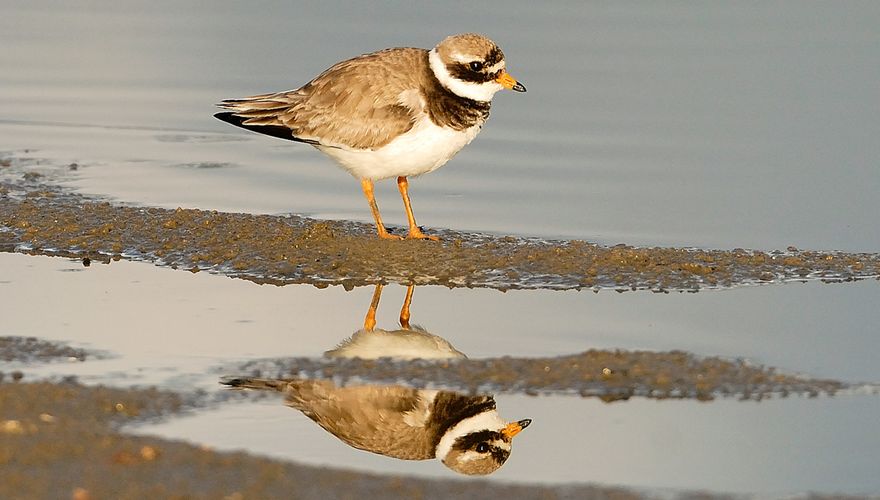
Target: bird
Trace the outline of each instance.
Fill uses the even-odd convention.
[[[507,72],[504,54],[496,43],[481,34],[466,33],[448,36],[430,50],[410,47],[391,48],[358,56],[335,64],[301,87],[291,90],[222,101],[216,105],[225,110],[214,115],[217,119],[255,132],[312,145],[331,158],[358,180],[369,204],[379,238],[404,239],[386,230],[374,194],[374,182],[395,176],[410,227],[405,238],[439,240],[437,236],[425,234],[416,223],[408,191],[408,177],[429,173],[444,165],[479,133],[489,115],[492,97],[503,88],[525,93],[526,87]]]
[[[287,380],[240,377],[221,378],[221,383],[233,388],[274,390],[284,393],[287,405],[297,409],[324,429],[352,447],[377,454],[405,460],[423,460],[436,458],[453,471],[467,475],[487,475],[499,469],[510,456],[513,437],[531,424],[530,418],[507,423],[498,414],[494,398],[490,395],[467,395],[452,391],[416,389],[399,385],[365,385],[340,386],[330,380],[300,379]]]

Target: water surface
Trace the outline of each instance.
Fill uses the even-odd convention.
[[[30,149],[85,165],[74,185],[83,191],[151,205],[271,213],[304,213],[320,217],[371,220],[356,182],[309,147],[235,130],[211,117],[213,103],[221,99],[297,87],[339,59],[390,46],[431,46],[450,33],[479,30],[495,38],[505,50],[511,72],[529,86],[526,94],[503,93],[497,96],[492,116],[481,136],[443,169],[412,183],[418,221],[428,226],[501,233],[586,239],[606,243],[769,249],[793,246],[825,250],[874,251],[880,248],[876,193],[880,188],[879,102],[880,6],[873,2],[783,2],[770,5],[643,3],[561,3],[551,7],[520,2],[487,2],[468,6],[381,4],[364,11],[332,2],[306,7],[275,3],[253,6],[223,1],[205,6],[161,2],[96,2],[87,6],[50,2],[11,2],[0,21],[0,42],[11,49],[0,53],[0,149]],[[393,182],[379,188],[379,201],[389,223],[406,222]],[[219,164],[226,168],[192,169],[192,164]]]
[[[319,357],[362,328],[373,291],[369,286],[347,292],[338,286],[321,290],[307,285],[276,287],[202,273],[197,274],[126,261],[83,267],[80,261],[1,253],[0,299],[5,307],[0,335],[34,335],[104,352],[104,359],[34,366],[8,365],[8,369],[23,368],[28,378],[74,374],[87,383],[158,386],[185,392],[201,389],[213,398],[221,392],[217,379],[243,361],[304,356]],[[534,423],[517,438],[513,455],[492,480],[548,483],[583,482],[644,487],[742,492],[776,496],[806,491],[861,493],[880,491],[873,469],[880,442],[871,430],[880,400],[870,387],[817,398],[800,396],[756,402],[722,398],[711,402],[634,399],[609,404],[590,397],[495,394],[500,414],[509,419],[532,418]],[[441,337],[470,358],[531,357],[571,354],[589,349],[682,350],[698,354],[740,357],[788,372],[855,382],[880,381],[874,353],[880,352],[876,330],[880,289],[871,281],[844,285],[792,284],[686,294],[530,291],[501,293],[496,291],[418,287],[414,290],[410,321]],[[309,463],[428,476],[457,477],[435,462],[404,462],[350,449],[293,409],[284,406],[280,397],[233,402],[137,430],[223,448],[238,449]],[[379,328],[396,329],[406,287],[386,286],[375,318]]]

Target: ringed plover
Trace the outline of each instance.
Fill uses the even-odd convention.
[[[285,394],[287,405],[295,408],[342,441],[355,448],[395,458],[409,460],[440,459],[446,466],[459,473],[471,475],[489,474],[500,468],[510,455],[513,438],[532,422],[530,418],[508,423],[498,415],[494,398],[489,395],[467,395],[452,391],[425,390],[397,385],[338,385],[331,380],[299,379],[286,380],[239,377],[224,377],[220,382],[233,388],[275,390]],[[379,358],[453,360],[467,357],[445,340],[409,323],[413,286],[408,287],[400,317],[401,330],[389,331],[376,328],[375,316],[383,286],[377,284],[362,328],[335,349],[324,353],[327,358],[351,358],[374,359]]]
[[[213,115],[218,119],[249,130],[281,138],[310,144],[329,156],[360,181],[381,238],[401,239],[385,230],[374,195],[374,181],[396,177],[409,225],[408,238],[438,240],[421,231],[415,220],[408,193],[408,177],[428,173],[442,166],[477,135],[489,115],[492,96],[503,88],[525,93],[526,88],[507,72],[503,52],[493,41],[482,35],[469,33],[449,36],[431,50],[416,48],[392,48],[359,56],[334,65],[303,86],[292,90],[223,101],[217,105],[227,111]]]
[[[339,386],[328,380],[301,379],[283,380],[229,377],[221,380],[222,384],[236,388],[276,390],[285,394],[286,404],[300,411],[327,431],[354,448],[399,459],[412,460],[439,459],[445,465],[456,472],[469,475],[484,475],[492,473],[503,465],[510,455],[512,439],[532,422],[528,419],[507,423],[498,415],[494,398],[488,395],[467,395],[449,391],[423,390],[397,385],[363,385]]]

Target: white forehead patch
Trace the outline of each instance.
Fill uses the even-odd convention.
[[[499,62],[488,68],[487,72],[490,73],[490,74],[505,68],[506,66],[505,61],[503,60]]]
[[[460,53],[456,52],[455,52],[450,55],[450,56],[454,61],[462,63],[466,63],[471,61],[475,59],[474,58],[469,56],[466,56]]]

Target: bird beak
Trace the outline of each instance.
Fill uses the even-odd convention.
[[[502,70],[501,74],[497,77],[495,81],[500,84],[507,89],[511,89],[518,92],[526,92],[526,89],[524,85],[520,83],[506,71]]]
[[[531,423],[531,419],[524,419],[517,422],[512,422],[507,425],[501,432],[504,437],[509,440],[518,434]]]

